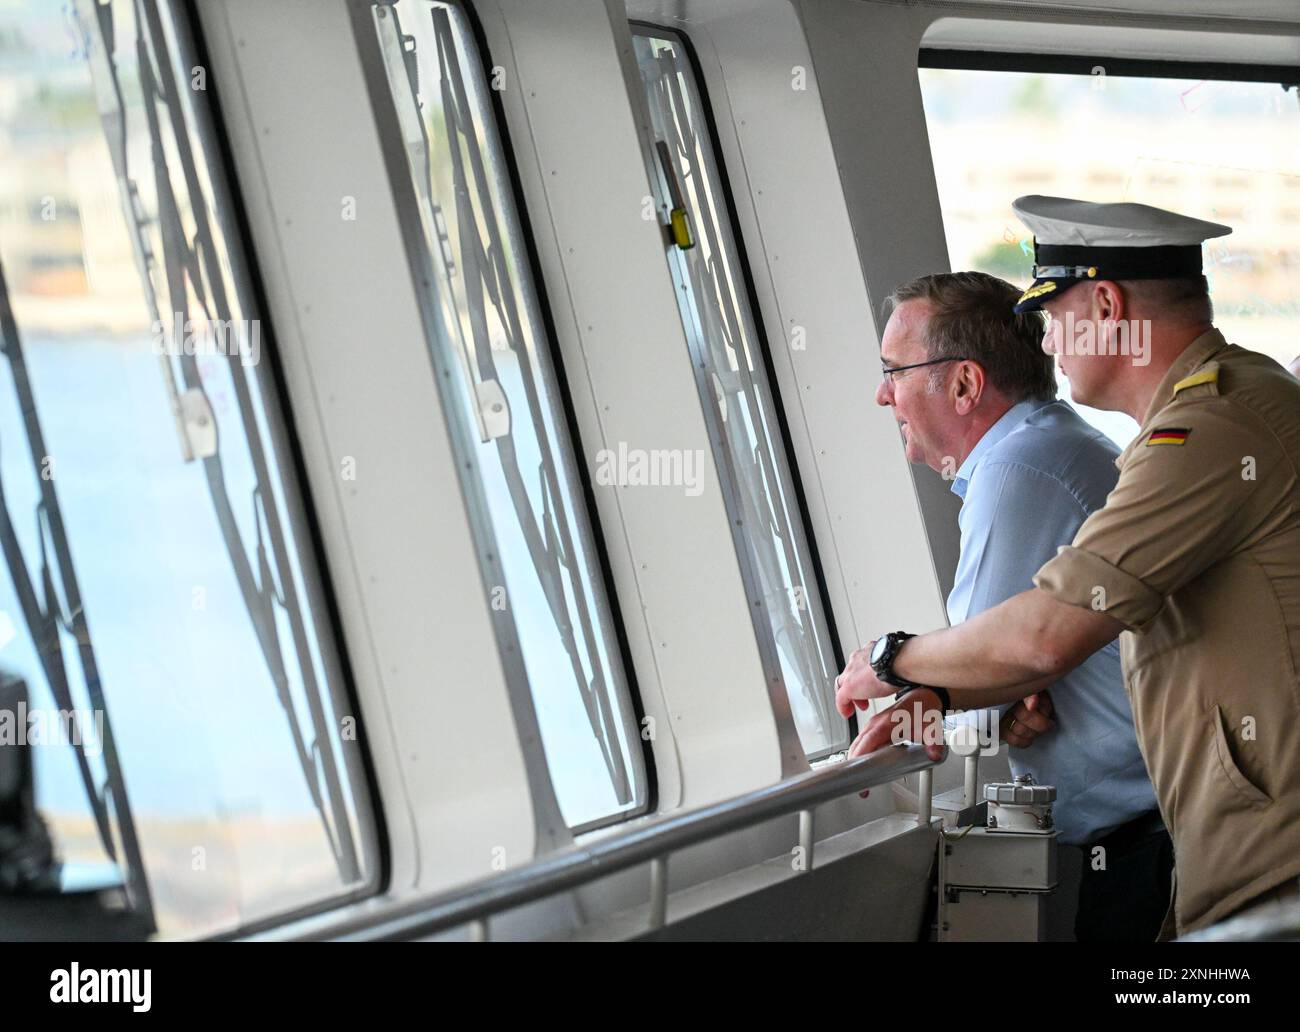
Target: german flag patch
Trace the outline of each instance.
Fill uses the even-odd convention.
[[[1153,430],[1146,441],[1148,446],[1159,445],[1184,445],[1190,433],[1190,428],[1180,428],[1172,427]]]

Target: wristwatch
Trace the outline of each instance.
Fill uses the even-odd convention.
[[[934,692],[939,698],[941,710],[946,713],[951,710],[951,700],[948,691],[941,686],[925,685],[904,679],[893,671],[893,664],[903,644],[915,635],[907,632],[898,631],[888,633],[877,640],[870,656],[870,664],[878,679],[885,683],[900,689],[896,694],[896,701],[913,689],[926,688]]]
[[[887,684],[901,688],[920,687],[917,683],[908,681],[893,672],[893,663],[903,644],[916,635],[901,631],[886,633],[876,641],[870,656],[870,664],[878,679]]]

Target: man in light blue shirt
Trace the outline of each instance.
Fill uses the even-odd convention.
[[[1028,399],[1012,405],[983,436],[957,470],[951,490],[964,500],[959,515],[961,550],[954,585],[946,603],[950,623],[956,624],[1027,589],[1039,565],[1053,557],[1061,544],[1070,542],[1088,514],[1102,507],[1118,476],[1114,461],[1120,451],[1062,400]],[[1037,782],[1057,785],[1059,802],[1053,814],[1063,843],[1083,845],[1157,806],[1136,738],[1122,675],[1117,641],[1111,643],[1051,688],[1050,703],[1055,729],[1029,737],[1006,717],[1008,741],[1029,740],[1008,755],[1014,774],[1030,773]],[[1004,717],[1013,706],[998,707]]]
[[[1117,448],[1056,396],[1052,360],[1041,348],[1043,322],[1010,312],[1019,291],[1003,281],[977,272],[922,277],[898,288],[891,297],[893,312],[881,343],[884,376],[876,401],[892,408],[906,439],[908,460],[924,463],[952,480],[952,490],[961,498],[959,563],[947,606],[950,623],[957,624],[1033,586],[1034,573],[1072,540],[1089,513],[1102,508],[1117,479]],[[1058,681],[1025,701],[1000,707],[999,735],[1009,742],[1011,770],[1058,788],[1054,814],[1062,843],[1084,847],[1084,871],[1076,933],[1079,938],[1155,939],[1168,902],[1172,851],[1137,742],[1116,643],[1112,643]]]

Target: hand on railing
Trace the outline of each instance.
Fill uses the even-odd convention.
[[[918,688],[909,691],[893,705],[870,718],[849,749],[847,759],[865,756],[889,745],[916,742],[925,745],[927,756],[936,762],[942,762],[946,754],[944,739],[943,713],[939,696],[928,688]],[[868,790],[859,793],[861,798],[868,798]]]
[[[943,716],[939,695],[927,688],[917,688],[910,691],[896,703],[870,718],[849,749],[848,759],[869,754],[887,745],[915,742],[925,745],[928,757],[940,763],[945,755]]]

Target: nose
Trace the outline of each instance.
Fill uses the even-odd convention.
[[[891,377],[882,374],[882,379],[876,391],[875,398],[877,404],[881,406],[888,406],[893,404]]]
[[[1049,355],[1056,355],[1059,350],[1057,338],[1057,331],[1058,325],[1054,320],[1047,323],[1042,341],[1042,350]]]

